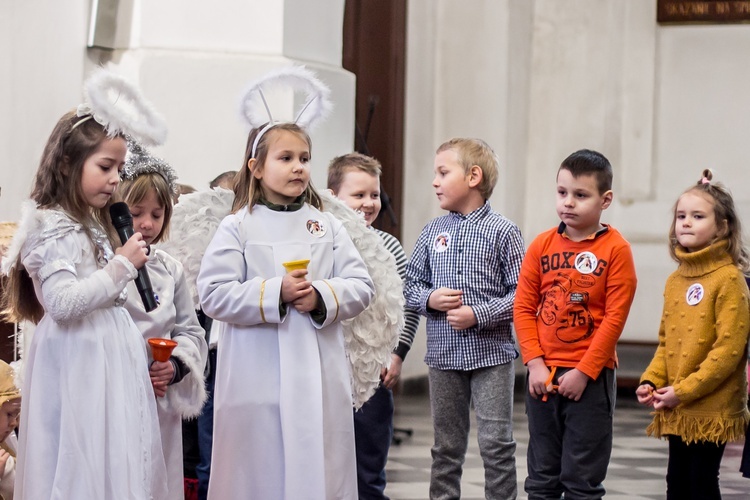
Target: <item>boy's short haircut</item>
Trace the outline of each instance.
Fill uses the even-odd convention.
[[[345,175],[348,171],[357,170],[367,173],[380,179],[382,172],[382,168],[380,162],[374,158],[360,153],[351,153],[334,158],[330,163],[328,169],[328,176],[327,187],[335,193],[337,193],[343,181]]]
[[[231,190],[237,171],[231,170],[222,173],[212,180],[209,184],[209,188],[213,189],[217,187],[223,187],[227,189]]]
[[[436,149],[436,154],[452,149],[456,152],[459,162],[463,167],[466,174],[470,172],[471,167],[475,165],[481,169],[482,173],[482,180],[478,187],[479,191],[485,199],[489,199],[497,182],[499,166],[499,160],[496,154],[488,144],[481,139],[455,138],[444,143]]]
[[[558,172],[564,169],[569,171],[575,179],[582,175],[594,175],[596,179],[599,192],[600,195],[612,189],[613,173],[611,164],[605,156],[596,151],[586,149],[582,149],[571,154],[562,162]]]

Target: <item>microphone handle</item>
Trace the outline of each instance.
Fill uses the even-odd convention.
[[[157,304],[150,280],[149,276],[145,268],[139,269],[135,282],[136,286],[141,298],[146,312],[149,312],[157,308]]]
[[[149,277],[145,267],[139,269],[137,276],[134,280],[146,312],[149,312],[157,308],[157,304]],[[116,230],[123,245],[129,238],[133,236],[134,232],[133,228],[130,224],[125,226],[116,227]]]

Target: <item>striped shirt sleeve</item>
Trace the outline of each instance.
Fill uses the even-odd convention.
[[[405,306],[404,313],[404,318],[405,322],[404,327],[400,333],[398,346],[393,352],[404,360],[412,346],[419,324],[419,316],[418,312]],[[402,246],[396,237],[386,232],[375,229],[378,235],[383,239],[385,247],[394,257],[396,262],[398,273],[404,283],[406,279],[406,272],[407,258]]]

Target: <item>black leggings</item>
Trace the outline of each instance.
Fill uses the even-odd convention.
[[[669,435],[669,457],[667,473],[667,500],[721,500],[719,485],[719,470],[726,443],[718,444],[703,441],[696,443],[686,444],[680,436]]]

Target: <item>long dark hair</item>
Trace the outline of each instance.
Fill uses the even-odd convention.
[[[81,184],[83,166],[87,158],[95,153],[104,140],[108,138],[105,129],[91,117],[78,117],[73,110],[62,116],[55,126],[45,146],[34,181],[31,197],[41,209],[60,207],[73,219],[82,225],[94,246],[94,240],[89,228],[98,225],[103,229],[113,244],[115,240],[115,232],[108,215],[110,202],[101,209],[92,208],[87,203]],[[37,299],[31,279],[20,261],[20,254],[3,290],[2,309],[2,317],[8,321],[17,322],[28,320],[38,324],[44,313],[43,308]]]

